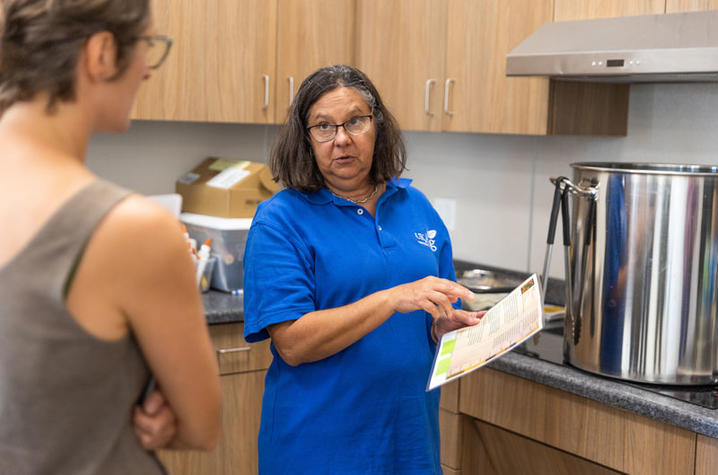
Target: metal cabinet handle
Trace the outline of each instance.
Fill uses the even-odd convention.
[[[263,79],[265,84],[264,99],[264,104],[262,108],[263,109],[268,109],[269,105],[269,75],[264,74],[266,75],[263,75]]]
[[[250,351],[252,347],[246,346],[248,347],[241,347],[222,349],[216,349],[217,355],[222,355],[232,353]]]
[[[436,83],[437,82],[433,79],[429,79],[426,81],[425,88],[425,100],[424,105],[425,113],[430,116],[431,116],[435,115],[430,111],[429,107],[430,97],[430,93],[431,85]]]
[[[444,104],[444,113],[450,116],[454,115],[453,114],[453,111],[449,111],[449,98],[450,84],[454,82],[454,80],[450,78],[448,78],[445,82]]]
[[[292,104],[294,99],[294,78],[293,76],[289,76],[288,81],[289,79],[289,106],[290,108]]]

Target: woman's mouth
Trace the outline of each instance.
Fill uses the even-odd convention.
[[[353,156],[347,155],[343,155],[345,156],[341,156],[334,158],[334,161],[340,164],[347,163],[353,160],[354,158]]]

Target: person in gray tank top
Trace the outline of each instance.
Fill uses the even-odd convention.
[[[191,448],[209,450],[217,443],[220,423],[220,395],[219,378],[191,262],[177,219],[163,208],[138,195],[94,176],[84,165],[89,138],[96,132],[123,132],[129,125],[129,115],[139,86],[166,57],[172,40],[153,32],[148,0],[1,0],[0,5],[0,233],[3,241],[0,247],[0,474],[155,474],[164,472],[152,451],[159,448]],[[151,372],[161,391],[153,391],[138,405]]]

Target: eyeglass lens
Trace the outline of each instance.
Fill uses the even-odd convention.
[[[310,132],[317,141],[324,142],[332,140],[336,135],[339,127],[343,127],[349,134],[356,135],[361,135],[367,132],[370,124],[371,116],[363,116],[355,117],[341,124],[321,124],[310,128]]]

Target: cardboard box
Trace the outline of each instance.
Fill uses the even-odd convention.
[[[252,218],[259,203],[269,198],[279,190],[279,185],[273,181],[270,170],[262,163],[247,161],[236,161],[213,157],[206,159],[198,166],[178,179],[176,183],[176,190],[183,198],[182,211],[191,213],[228,218]]]

